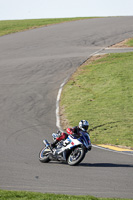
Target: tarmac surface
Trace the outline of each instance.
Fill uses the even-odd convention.
[[[133,155],[125,154],[112,151],[108,151],[101,148],[93,147],[91,152],[88,153],[83,161],[79,166],[71,167],[63,163],[53,162],[46,164],[39,163],[38,156],[39,152],[43,146],[42,141],[45,138],[52,142],[52,132],[57,131],[55,109],[56,111],[56,101],[59,88],[66,78],[70,76],[80,65],[92,55],[102,52],[105,53],[106,48],[125,39],[133,36],[133,17],[109,17],[107,18],[98,18],[64,23],[8,35],[0,37],[0,130],[0,188],[8,190],[26,190],[30,191],[58,193],[81,195],[92,195],[98,197],[110,197],[133,198]]]

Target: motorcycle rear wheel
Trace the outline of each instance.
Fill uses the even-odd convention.
[[[39,156],[39,158],[40,162],[44,163],[48,163],[50,161],[49,154],[51,151],[48,149],[44,148],[40,151]]]
[[[72,151],[68,157],[67,162],[70,166],[78,165],[84,158],[86,153],[84,148],[80,147],[75,148],[73,151]]]

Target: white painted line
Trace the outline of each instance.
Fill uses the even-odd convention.
[[[113,152],[118,153],[124,154],[127,155],[133,156],[133,154],[132,153],[128,153],[119,151],[114,151],[116,150],[109,149],[95,145],[92,145],[92,147],[97,148],[104,150]],[[129,149],[129,151],[130,151],[130,150]]]
[[[115,48],[111,47],[113,48],[109,47],[104,49],[107,50],[133,50],[133,48],[132,47],[124,48],[119,48],[115,47],[117,48],[113,47]]]
[[[57,96],[56,105],[56,125],[59,130],[62,131],[61,124],[60,126],[60,121],[59,108],[59,104],[62,91],[63,87],[66,83],[68,81],[69,77],[68,76],[60,86]]]

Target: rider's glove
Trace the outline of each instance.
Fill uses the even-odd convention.
[[[58,137],[61,136],[61,131],[57,131]]]

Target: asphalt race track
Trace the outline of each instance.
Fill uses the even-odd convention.
[[[60,193],[82,195],[93,195],[99,197],[110,197],[133,198],[133,155],[127,155],[95,148],[85,156],[86,157],[80,165],[75,167],[71,167],[65,164],[54,162],[55,163],[41,164],[38,159],[39,150],[43,147],[42,140],[45,138],[52,141],[51,133],[57,131],[55,111],[56,109],[56,100],[59,88],[62,82],[75,71],[77,67],[81,65],[85,60],[95,53],[103,50],[111,45],[133,36],[133,17],[110,17],[106,18],[98,18],[59,24],[22,32],[0,37],[0,188],[8,190],[23,190],[43,192]],[[91,123],[91,112],[90,114],[90,125]]]

